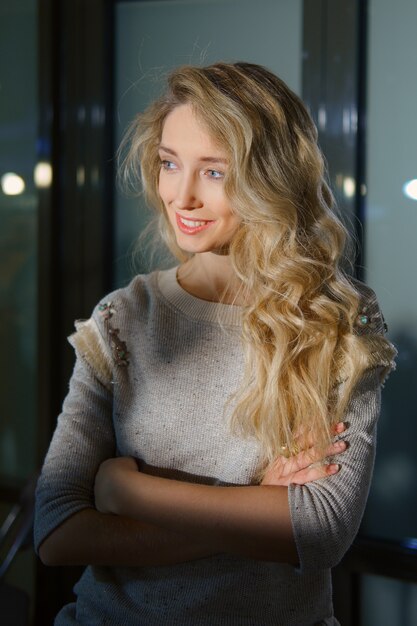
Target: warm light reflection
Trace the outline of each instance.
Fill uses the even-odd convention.
[[[47,162],[43,162],[41,161],[37,163],[34,169],[34,179],[35,185],[39,188],[46,188],[50,186],[52,182],[52,166]]]
[[[2,190],[5,195],[18,195],[24,192],[25,188],[25,183],[22,177],[14,173],[10,172],[5,174],[1,178],[1,186]]]
[[[343,192],[345,196],[345,197],[350,198],[354,197],[356,189],[356,187],[355,180],[351,177],[345,177],[343,183]]]
[[[319,129],[323,131],[326,129],[327,117],[327,113],[325,107],[321,105],[318,110],[318,125]]]
[[[417,179],[413,179],[404,184],[403,189],[404,194],[409,198],[413,200],[417,201]]]
[[[76,182],[78,187],[82,187],[85,183],[85,168],[82,166],[78,166],[76,172]]]

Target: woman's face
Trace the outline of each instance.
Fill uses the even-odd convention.
[[[159,179],[159,192],[171,224],[174,230],[179,247],[185,251],[193,253],[216,251],[227,246],[238,227],[239,219],[232,211],[229,201],[224,192],[224,178],[228,165],[228,159],[225,150],[217,144],[195,116],[190,105],[185,104],[177,107],[168,115],[164,123],[159,153],[161,161],[161,167]]]

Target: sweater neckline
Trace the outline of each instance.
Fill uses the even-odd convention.
[[[241,326],[243,306],[219,303],[203,300],[187,292],[179,283],[177,279],[177,274],[178,266],[165,270],[155,272],[157,287],[166,300],[185,315],[193,319],[208,322],[230,326]]]

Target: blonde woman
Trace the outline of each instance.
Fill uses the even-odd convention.
[[[371,478],[381,383],[392,366],[395,350],[384,337],[384,322],[372,290],[346,276],[340,266],[347,234],[334,212],[333,199],[327,185],[315,127],[300,99],[267,69],[247,63],[217,64],[204,68],[186,66],[172,72],[166,93],[133,122],[128,139],[129,148],[124,164],[125,178],[140,174],[146,197],[158,214],[160,234],[179,261],[178,267],[134,278],[130,285],[107,296],[70,339],[78,355],[73,377],[39,483],[35,536],[41,559],[49,565],[81,564],[89,566],[76,586],[77,601],[61,610],[55,624],[174,625],[337,625],[332,610],[330,572],[352,542],[362,517]]]

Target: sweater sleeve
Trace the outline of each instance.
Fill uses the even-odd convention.
[[[93,319],[77,326],[78,330],[70,340],[76,349],[77,359],[70,382],[69,392],[65,400],[37,485],[34,534],[36,551],[47,536],[70,516],[85,508],[94,507],[94,481],[99,465],[107,458],[115,456],[115,439],[112,418],[112,397],[110,381],[105,379],[106,366],[98,367],[103,361],[104,354],[98,357],[99,349],[105,345]],[[90,340],[85,343],[86,335],[81,330],[87,327]]]
[[[366,288],[366,299],[359,316],[357,332],[358,338],[369,350],[368,365],[353,391],[344,419],[350,425],[344,436],[350,445],[341,458],[341,469],[337,474],[302,486],[292,484],[289,488],[289,502],[295,541],[298,551],[301,570],[329,568],[335,566],[342,558],[356,536],[364,511],[370,487],[375,456],[376,434],[376,426],[380,411],[381,395],[381,386],[388,373],[394,366],[395,349],[383,336],[386,326],[374,294],[370,289]]]

